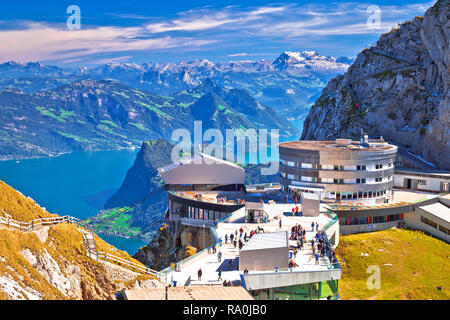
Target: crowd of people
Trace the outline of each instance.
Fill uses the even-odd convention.
[[[327,256],[332,264],[337,262],[335,252],[325,235],[319,230],[319,224],[313,221],[311,224],[311,231],[316,233],[310,242],[312,254],[311,259],[315,258],[315,264],[318,265],[321,257]],[[290,256],[288,264],[291,269],[299,266],[296,261],[298,251],[302,250],[307,242],[306,239],[306,228],[299,224],[297,224],[291,227],[289,240],[296,240],[296,246],[292,247],[292,255]],[[224,239],[224,244],[232,244],[236,248],[242,249],[245,243],[256,234],[265,232],[263,228],[258,225],[256,229],[247,232],[242,226],[233,233],[225,234]],[[214,244],[211,248],[213,254],[217,254],[218,264],[222,263],[222,252],[216,248]],[[235,267],[233,259],[228,259],[228,267],[227,271],[233,271]],[[222,285],[227,286],[232,286],[230,281],[224,280]],[[222,281],[222,271],[218,270],[218,281]],[[202,271],[200,268],[197,275],[199,281],[201,281]],[[248,268],[243,273],[248,274]],[[281,218],[280,220],[280,229],[281,227]]]
[[[256,229],[252,230],[248,233],[241,227],[233,233],[227,234],[225,234],[224,239],[226,245],[228,243],[233,244],[234,248],[239,247],[239,250],[241,250],[245,242],[246,242],[256,234],[259,233],[263,233],[265,232],[263,228],[259,226]]]

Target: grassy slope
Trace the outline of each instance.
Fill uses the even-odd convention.
[[[44,243],[40,241],[37,235],[32,232],[28,233],[10,229],[0,228],[0,276],[6,276],[13,279],[24,288],[31,288],[44,294],[44,299],[62,299],[66,298],[40,274],[27,261],[19,252],[26,248],[35,253],[42,253],[45,249],[53,257],[63,272],[70,265],[79,267],[81,273],[84,290],[83,294],[87,297],[108,298],[122,285],[106,279],[106,272],[103,264],[86,257],[82,234],[75,225],[65,224],[60,224],[49,229],[47,239]],[[11,187],[0,181],[0,208],[2,208],[16,220],[27,221],[41,217],[52,216],[30,199],[25,197]],[[137,260],[133,259],[125,252],[118,250],[95,235],[98,250],[107,252],[140,264]],[[9,297],[0,289],[0,300]],[[149,277],[139,276],[139,279],[144,279]]]
[[[345,236],[341,237],[337,250],[337,254],[342,266],[342,277],[339,283],[340,299],[450,299],[450,279],[448,275],[450,271],[450,245],[444,242],[429,236],[419,231],[391,229],[385,231]],[[378,265],[381,271],[381,288],[371,290],[367,288],[366,282],[370,274],[366,274],[366,268],[371,265]],[[368,253],[370,256],[361,256],[361,253]],[[437,286],[442,286],[444,290],[438,290]]]

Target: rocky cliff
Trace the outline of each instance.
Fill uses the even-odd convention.
[[[450,85],[450,25],[449,0],[439,0],[424,15],[398,25],[388,33],[382,35],[375,45],[362,51],[345,74],[332,79],[315,102],[305,121],[301,139],[333,139],[337,137],[359,138],[361,128],[370,135],[381,135],[389,141],[401,145],[430,162],[444,169],[450,170]]]
[[[163,181],[158,175],[157,169],[171,163],[171,152],[174,145],[163,139],[145,141],[142,145],[141,148],[132,167],[128,171],[126,177],[119,189],[105,204],[105,209],[96,216],[86,221],[92,225],[96,231],[103,233],[136,238],[148,241],[152,239],[153,235],[164,221],[164,214],[167,207],[166,194],[163,188]]]

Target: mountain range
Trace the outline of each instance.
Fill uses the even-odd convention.
[[[351,58],[323,56],[312,50],[302,52],[283,52],[276,60],[242,61],[234,61],[214,63],[205,59],[175,63],[144,63],[140,65],[132,63],[111,63],[97,67],[89,68],[82,66],[77,69],[71,69],[49,66],[37,62],[19,63],[12,61],[0,64],[0,89],[13,88],[30,93],[42,90],[49,90],[65,84],[83,80],[98,80],[113,79],[121,82],[131,87],[150,92],[157,95],[168,95],[200,85],[205,79],[210,78],[219,85],[227,89],[234,88],[246,90],[261,103],[279,109],[310,103],[313,96],[318,94],[330,78],[346,71],[352,60]]]
[[[223,89],[208,78],[201,85],[169,96],[160,96],[128,86],[115,80],[83,80],[49,90],[43,90],[32,93],[27,93],[14,89],[6,89],[0,92],[0,154],[3,159],[56,155],[60,153],[83,150],[108,150],[135,147],[139,147],[144,140],[162,137],[170,140],[172,131],[180,127],[192,131],[194,120],[204,120],[204,126],[218,128],[222,130],[235,128],[244,130],[264,128],[271,129],[279,129],[281,135],[289,136],[298,133],[297,129],[270,107],[263,106],[242,89]]]

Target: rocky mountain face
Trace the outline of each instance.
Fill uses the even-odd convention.
[[[280,130],[280,134],[289,136],[298,132],[289,122],[277,114],[272,108],[261,105],[244,90],[229,90],[221,88],[210,80],[205,80],[205,84],[170,96],[159,96],[127,86],[114,80],[84,80],[50,90],[28,93],[14,89],[8,89],[0,92],[0,158],[5,159],[55,155],[66,152],[82,150],[107,150],[136,147],[144,140],[163,137],[169,140],[174,129],[181,128],[192,129],[194,120],[206,120],[219,129],[233,128],[248,129],[268,128]],[[218,98],[209,99],[213,89],[219,94]],[[209,114],[211,118],[205,119],[204,114]],[[245,113],[239,111],[245,108]]]
[[[381,135],[387,140],[405,147],[426,160],[444,169],[450,170],[450,85],[450,17],[448,0],[439,0],[424,15],[403,23],[388,33],[382,35],[375,45],[361,52],[345,74],[332,79],[311,108],[308,116],[305,121],[301,139],[333,139],[339,137],[359,138],[361,128],[370,135]]]
[[[78,299],[88,300],[99,299],[115,299],[116,292],[125,289],[139,287],[149,288],[163,286],[160,282],[147,276],[143,276],[111,264],[100,263],[87,256],[83,240],[82,231],[73,224],[62,223],[58,225],[45,227],[29,232],[20,231],[0,224],[0,300],[34,300],[49,299],[53,300]],[[4,212],[12,219],[25,222],[40,218],[55,217],[32,200],[0,181],[0,205],[3,209],[1,214],[5,219]],[[131,257],[126,253],[117,249],[95,236],[96,245],[99,250],[133,261]]]

